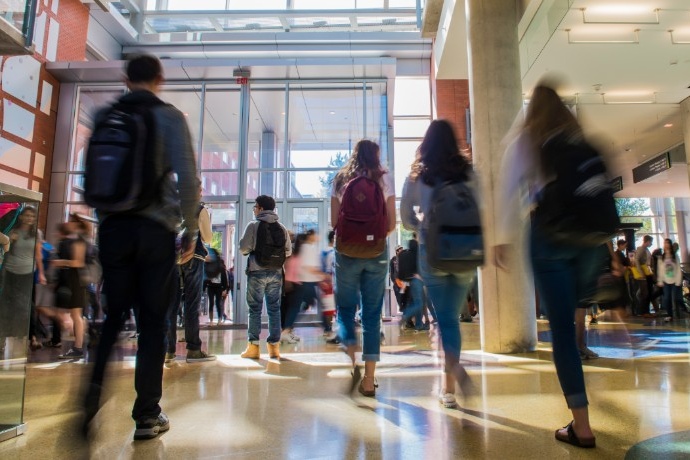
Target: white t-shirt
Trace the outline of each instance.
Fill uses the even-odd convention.
[[[385,201],[387,201],[389,197],[395,197],[395,192],[394,179],[393,174],[387,171],[380,177],[379,184],[381,186]],[[331,197],[336,197],[340,202],[342,199],[342,195],[345,189],[344,185],[338,193],[335,192],[335,183],[331,188]]]
[[[300,248],[299,257],[300,261],[299,272],[299,278],[301,282],[319,282],[322,278],[321,276],[312,272],[314,268],[320,271],[321,267],[320,255],[316,245],[308,243],[304,243]]]

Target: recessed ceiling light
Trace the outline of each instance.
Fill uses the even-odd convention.
[[[329,111],[330,115],[335,115],[335,111],[330,111],[330,113]]]
[[[666,123],[664,126],[665,128],[669,128],[673,126],[673,123]]]

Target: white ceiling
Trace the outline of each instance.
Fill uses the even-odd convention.
[[[690,44],[672,44],[670,30],[674,30],[675,41],[690,41],[690,0],[574,0],[560,23],[553,23],[553,16],[540,26],[554,31],[541,51],[532,49],[532,53],[537,56],[531,67],[527,66],[523,50],[522,82],[524,95],[528,99],[531,89],[545,74],[554,73],[564,78],[564,85],[558,90],[562,95],[576,97],[578,101],[578,114],[587,131],[607,146],[612,158],[613,174],[623,176],[624,190],[617,195],[642,197],[689,196],[688,167],[684,164],[676,164],[670,170],[638,184],[632,184],[632,168],[684,142],[679,103],[690,95]],[[448,78],[463,78],[467,71],[467,62],[460,62],[444,52],[441,61],[436,63],[439,75]],[[465,15],[451,9],[452,19],[439,23],[439,35],[450,35],[456,30],[465,33]],[[637,40],[636,44],[588,43],[569,43],[569,28],[571,41],[588,41]],[[527,12],[536,10],[535,6],[563,3],[550,0],[533,0]],[[530,14],[522,19],[520,31],[533,26]],[[455,9],[464,8],[461,1],[447,2],[455,5]],[[635,102],[655,103],[616,104],[612,102]]]
[[[690,37],[690,0],[657,0],[627,1],[605,0],[576,0],[534,64],[523,76],[523,89],[527,93],[546,72],[556,72],[565,76],[565,83],[561,91],[563,95],[578,95],[578,112],[585,127],[589,132],[607,140],[616,174],[623,176],[624,188],[619,196],[690,196],[687,166],[679,164],[668,171],[638,184],[632,183],[632,169],[651,158],[683,142],[683,134],[679,103],[690,95],[690,44],[672,44],[670,30],[674,29],[679,36]],[[592,40],[635,39],[635,28],[639,44],[582,44],[568,43],[569,28],[572,40]],[[658,24],[584,24],[582,7],[587,21],[656,21],[654,10],[658,8]],[[616,102],[656,101],[652,104],[610,104]],[[673,127],[663,127],[670,122]]]

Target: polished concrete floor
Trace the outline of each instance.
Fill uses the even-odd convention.
[[[463,359],[478,390],[475,396],[460,400],[459,409],[444,409],[436,400],[440,382],[439,360],[434,350],[435,333],[400,333],[396,322],[385,324],[386,341],[377,375],[379,386],[376,399],[345,396],[349,375],[347,358],[336,346],[326,344],[318,328],[307,327],[296,329],[303,338],[299,345],[282,345],[283,361],[268,360],[265,351],[260,362],[238,357],[245,344],[245,331],[204,327],[202,338],[209,351],[218,355],[216,362],[188,364],[184,361],[184,343],[178,343],[178,360],[165,368],[162,407],[171,420],[171,430],[153,441],[132,441],[134,425],[129,416],[133,399],[134,340],[124,333],[111,367],[106,402],[95,420],[96,432],[89,445],[81,440],[75,427],[79,416],[75,403],[88,362],[57,362],[58,350],[43,349],[33,353],[27,370],[25,418],[28,433],[0,444],[0,459],[44,458],[151,459],[237,458],[242,459],[505,459],[595,458],[599,459],[690,458],[689,319],[668,323],[653,319],[633,319],[626,325],[603,321],[588,328],[589,344],[602,358],[584,361],[593,427],[597,436],[597,449],[585,450],[554,441],[553,431],[571,421],[551,362],[548,323],[539,321],[540,339],[538,352],[518,355],[497,355],[480,352],[478,323],[462,323]]]

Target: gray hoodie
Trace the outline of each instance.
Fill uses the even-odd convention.
[[[262,267],[256,263],[255,258],[251,253],[254,251],[256,243],[256,236],[260,220],[269,223],[278,222],[279,218],[275,210],[263,210],[257,214],[256,219],[248,224],[240,241],[239,248],[243,255],[249,255],[248,272],[263,270],[275,270],[268,268]],[[286,244],[285,249],[287,258],[292,254],[292,245],[287,230],[283,225],[279,223],[285,232],[286,238]]]

